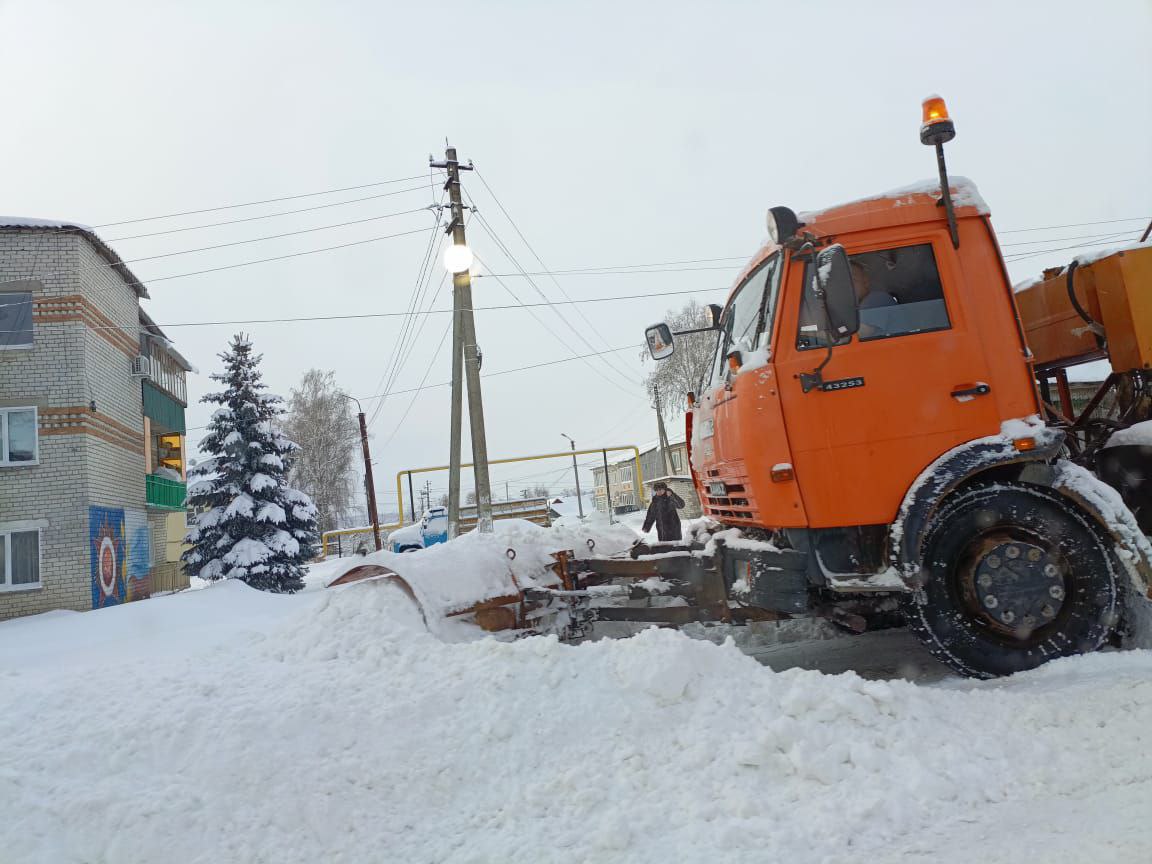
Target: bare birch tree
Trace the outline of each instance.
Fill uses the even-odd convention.
[[[666,418],[673,419],[683,414],[686,407],[686,394],[690,391],[698,393],[713,360],[716,348],[716,333],[706,332],[675,337],[675,350],[671,357],[653,362],[646,349],[641,355],[642,360],[655,363],[645,380],[646,389],[651,396],[654,386],[659,388],[663,412]],[[708,309],[692,299],[678,311],[669,310],[664,320],[673,331],[707,327],[711,323]]]
[[[284,426],[287,436],[300,447],[290,473],[290,479],[294,486],[310,495],[318,511],[318,524],[322,532],[345,526],[352,510],[353,493],[358,481],[356,467],[360,436],[351,401],[346,398],[336,384],[333,372],[311,369],[305,373],[298,389],[293,389],[288,403],[288,414]]]

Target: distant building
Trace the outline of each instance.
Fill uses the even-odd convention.
[[[59,609],[87,610],[125,602],[188,585],[177,558],[185,529],[185,375],[192,368],[139,305],[147,290],[117,255],[90,228],[77,224],[0,217],[0,619]]]
[[[703,513],[691,479],[687,448],[683,436],[669,438],[668,465],[664,463],[658,443],[653,442],[640,447],[640,468],[644,490],[642,495],[637,482],[635,460],[631,454],[609,462],[606,483],[604,466],[594,467],[593,474],[596,508],[602,512],[608,512],[608,496],[610,492],[612,513],[623,513],[645,508],[651,496],[652,483],[661,479],[685,500],[683,518],[695,518]]]

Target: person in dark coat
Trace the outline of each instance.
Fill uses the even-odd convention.
[[[657,481],[653,486],[653,494],[643,526],[643,531],[648,532],[655,523],[659,541],[679,541],[682,537],[680,520],[677,511],[685,506],[685,502],[662,481]]]

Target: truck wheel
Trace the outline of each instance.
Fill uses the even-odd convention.
[[[1117,626],[1121,607],[1120,582],[1112,550],[1088,517],[1071,502],[1051,490],[1019,484],[1000,483],[969,488],[946,502],[931,524],[923,542],[922,587],[909,596],[908,624],[935,656],[963,675],[986,678],[1032,669],[1054,658],[1094,651],[1106,642]]]

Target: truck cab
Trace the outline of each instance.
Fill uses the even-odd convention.
[[[395,530],[388,535],[388,551],[403,553],[414,552],[441,543],[448,542],[448,516],[446,507],[438,506],[424,510],[420,521]]]
[[[986,209],[973,184],[958,177],[951,188],[962,246],[954,248],[934,190],[916,186],[798,218],[811,247],[770,243],[759,251],[741,275],[719,319],[714,359],[694,410],[691,438],[693,475],[706,513],[733,525],[823,529],[891,524],[914,479],[942,454],[965,442],[1000,433],[1002,421],[1037,414],[1040,409],[1009,283]],[[858,308],[858,330],[837,336],[817,298],[813,268],[814,250],[834,244],[843,247],[849,263],[847,276]]]

